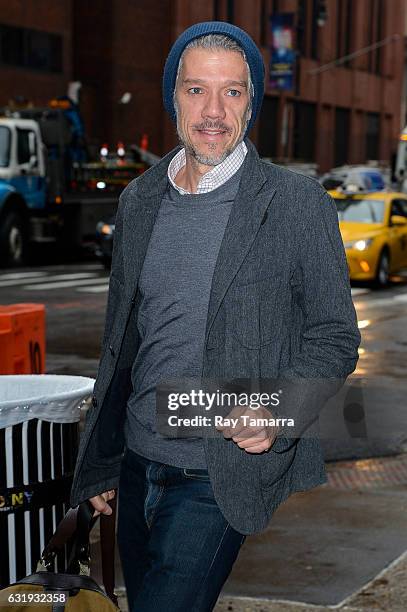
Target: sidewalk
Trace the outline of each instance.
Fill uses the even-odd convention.
[[[405,612],[407,605],[407,551],[359,591],[348,598],[343,602],[333,606],[318,606],[286,601],[275,601],[244,598],[221,598],[214,612],[322,612],[330,610],[335,610],[346,612]]]
[[[232,572],[225,585],[215,612],[301,612],[308,609],[317,612],[325,610],[403,612],[407,606],[407,454],[394,457],[342,462],[328,464],[328,483],[311,491],[295,494],[279,508],[269,526],[264,532],[247,538]],[[123,612],[127,610],[122,579],[119,574],[117,584]]]
[[[402,557],[398,559],[358,592],[341,604],[334,606],[317,606],[310,604],[305,604],[286,601],[272,601],[265,599],[222,597],[213,612],[322,612],[332,610],[343,612],[405,612],[407,605],[407,552]],[[128,611],[124,592],[120,598],[120,608],[122,612]]]

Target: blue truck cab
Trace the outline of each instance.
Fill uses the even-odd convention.
[[[0,117],[0,249],[1,263],[9,264],[18,263],[22,260],[24,248],[30,235],[29,221],[35,212],[46,209],[46,178],[45,151],[38,123],[30,119],[10,118]]]
[[[62,248],[72,250],[91,244],[95,240],[97,223],[102,219],[109,218],[115,214],[120,192],[131,180],[145,169],[145,164],[135,161],[91,159],[78,107],[66,96],[45,107],[26,107],[22,109],[0,108],[0,266],[12,266],[24,264],[28,254],[39,243],[45,245],[53,243]]]

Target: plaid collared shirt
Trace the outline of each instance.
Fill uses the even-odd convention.
[[[224,183],[239,169],[243,162],[247,153],[247,147],[243,140],[224,161],[202,176],[198,184],[196,194],[202,194],[207,193],[219,187]],[[168,167],[168,178],[173,187],[182,195],[192,193],[175,184],[175,179],[180,169],[185,165],[186,161],[185,149],[181,149],[171,161]]]

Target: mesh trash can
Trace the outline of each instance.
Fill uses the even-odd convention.
[[[0,375],[0,538],[2,553],[0,557],[0,589],[35,571],[37,562],[45,545],[69,507],[69,497],[79,440],[79,426],[81,407],[93,392],[94,379],[78,376],[52,375]],[[65,550],[56,559],[56,571],[63,571],[69,551]]]

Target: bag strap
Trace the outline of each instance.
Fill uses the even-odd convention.
[[[99,593],[104,596],[106,596],[100,586],[89,576],[68,574],[61,574],[45,571],[41,571],[19,580],[17,584],[25,584],[42,586],[48,590],[57,591],[68,591],[66,592],[76,591],[83,589],[93,591]]]
[[[49,571],[51,571],[56,553],[62,550],[65,545],[75,532],[77,524],[77,516],[79,507],[74,508],[70,508],[63,519],[58,523],[56,530],[49,541],[41,555],[40,564]]]
[[[93,517],[94,509],[90,502],[86,501],[77,507],[70,509],[62,520],[42,553],[40,561],[37,567],[37,571],[43,571],[52,572],[54,568],[54,560],[57,553],[62,550],[70,538],[74,536],[74,543],[66,572],[74,574],[89,575],[90,559],[89,534],[97,519]],[[115,582],[115,536],[116,514],[116,498],[108,502],[112,509],[112,515],[100,515],[100,537],[102,564],[102,578],[106,593],[116,606],[117,598],[114,592]]]
[[[72,550],[66,571],[72,574],[76,574],[89,575],[90,571],[90,550],[89,535],[97,519],[93,517],[94,509],[92,505],[88,502],[84,502],[78,507],[76,529],[74,537]]]
[[[117,598],[114,592],[115,584],[115,549],[116,505],[116,497],[108,502],[112,510],[112,514],[108,515],[100,514],[100,538],[102,570],[102,578],[106,593],[111,600],[117,605]],[[77,518],[77,536],[72,558],[75,564],[74,571],[80,573],[82,568],[89,567],[90,562],[89,539],[89,534],[96,520],[93,516],[94,510],[93,506],[89,502],[85,502],[79,506]]]
[[[115,584],[115,550],[116,532],[115,528],[116,524],[116,514],[117,504],[116,502],[117,492],[114,499],[108,502],[112,509],[112,514],[109,516],[101,514],[100,519],[100,539],[101,549],[102,569],[103,583],[107,594],[112,601],[117,605],[118,601],[114,592]]]
[[[92,522],[92,507],[88,502],[84,502],[77,507],[69,509],[65,516],[60,522],[51,538],[42,553],[37,569],[37,571],[45,570],[49,571],[53,571],[55,557],[57,553],[61,552],[69,540],[74,536],[74,546],[69,565],[78,557],[86,564],[84,552],[88,553],[89,539],[89,534],[94,522]]]

